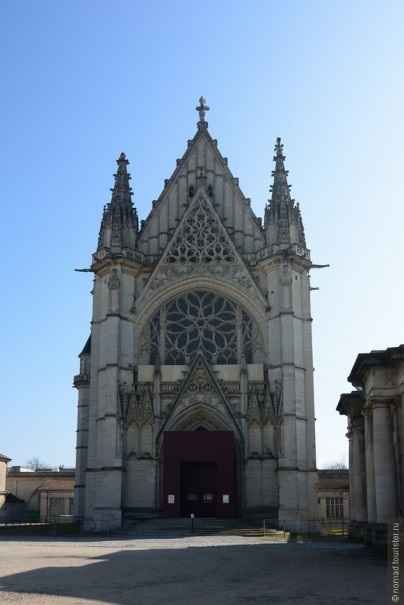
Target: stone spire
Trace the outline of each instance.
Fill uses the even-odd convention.
[[[281,247],[297,244],[305,247],[306,245],[303,224],[299,206],[291,197],[287,178],[289,174],[284,165],[285,157],[283,154],[283,145],[280,138],[277,138],[275,146],[275,170],[272,171],[273,183],[271,187],[272,196],[265,211],[264,227],[266,231],[267,240],[267,244],[277,244]]]
[[[127,166],[129,162],[123,152],[117,160],[118,169],[115,175],[115,184],[112,190],[111,202],[104,209],[99,235],[97,251],[103,248],[107,248],[114,252],[119,252],[123,247],[134,249],[136,245],[138,226],[138,219],[136,210],[131,201],[132,191],[129,184],[130,175],[127,171]]]

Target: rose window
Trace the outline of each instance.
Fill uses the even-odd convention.
[[[148,353],[149,363],[154,364],[159,357],[162,364],[173,365],[182,365],[190,363],[199,351],[213,364],[233,364],[240,363],[243,353],[247,363],[253,361],[253,349],[259,346],[260,340],[255,323],[240,305],[224,297],[211,292],[197,291],[190,292],[163,306],[152,317],[143,336],[143,345],[140,350]]]

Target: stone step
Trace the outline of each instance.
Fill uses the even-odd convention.
[[[264,536],[264,531],[263,522],[249,519],[239,519],[195,518],[193,521],[189,518],[180,518],[168,519],[156,518],[147,520],[131,519],[126,518],[124,527],[119,533],[127,535],[148,536],[168,536],[172,537],[196,534],[201,535],[211,535],[216,534],[246,536]],[[276,529],[276,520],[271,528],[267,526],[265,530],[265,535],[275,537],[278,535],[283,537],[284,533]]]

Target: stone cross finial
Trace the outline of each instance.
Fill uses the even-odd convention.
[[[279,157],[283,156],[283,149],[284,145],[281,143],[281,139],[279,136],[276,140],[275,148],[274,149],[276,153],[277,156]]]
[[[207,112],[210,108],[206,105],[206,98],[202,96],[201,96],[199,100],[200,104],[199,106],[195,108],[199,113],[200,122],[205,122],[206,110]]]

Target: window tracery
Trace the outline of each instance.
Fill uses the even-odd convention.
[[[222,226],[212,212],[206,199],[201,194],[195,202],[190,212],[176,236],[171,242],[166,259],[167,263],[211,263],[234,262],[236,259]]]
[[[187,365],[199,351],[213,364],[239,364],[243,354],[247,363],[252,363],[255,352],[261,350],[261,338],[256,324],[247,312],[237,303],[219,294],[205,291],[196,291],[187,293],[163,305],[151,318],[143,334],[141,353],[147,357],[146,363],[155,364],[158,359],[165,365]]]

